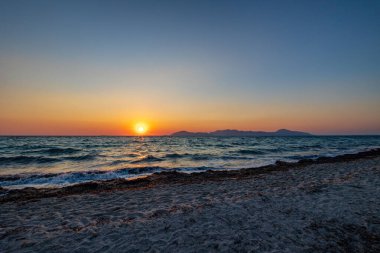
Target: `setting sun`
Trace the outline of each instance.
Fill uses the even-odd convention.
[[[134,125],[136,126],[134,127],[135,131],[138,135],[143,135],[147,132],[148,128],[148,125],[146,123],[140,122]]]

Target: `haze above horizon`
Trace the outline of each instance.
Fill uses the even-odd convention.
[[[0,3],[0,135],[133,135],[137,132],[148,135],[166,135],[183,130],[194,132],[209,132],[219,129],[229,129],[273,131],[283,128],[319,134],[380,134],[380,1],[146,1],[90,1],[6,0]]]

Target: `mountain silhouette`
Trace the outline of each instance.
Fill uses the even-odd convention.
[[[237,130],[228,129],[224,130],[218,130],[211,132],[195,132],[181,131],[171,134],[171,136],[188,137],[199,137],[218,136],[222,137],[223,136],[245,137],[254,136],[312,136],[312,134],[305,132],[288,130],[286,129],[280,129],[274,132],[256,131],[243,131]]]

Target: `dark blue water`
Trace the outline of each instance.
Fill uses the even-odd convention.
[[[247,138],[237,137],[206,137],[202,138],[186,137],[47,137],[0,137],[0,187],[19,188],[30,186],[37,187],[57,187],[94,180],[104,180],[116,178],[128,178],[151,174],[155,172],[174,170],[186,172],[198,172],[210,169],[221,170],[257,167],[270,164],[278,160],[289,161],[295,161],[305,158],[315,159],[320,156],[335,156],[340,154],[353,153],[370,149],[380,147],[380,136],[331,136],[327,137],[251,137]]]

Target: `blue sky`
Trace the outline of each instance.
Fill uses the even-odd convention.
[[[123,123],[138,117],[161,123],[164,132],[188,126],[196,130],[230,127],[245,129],[289,127],[323,133],[380,133],[380,127],[380,5],[380,1],[17,1],[3,1],[0,5],[0,87],[3,98],[1,121],[7,123],[0,133],[35,133],[27,127],[37,123],[25,116],[25,110],[36,115],[46,115],[36,119],[50,127],[49,119],[57,124],[78,124],[78,118],[88,117],[88,123],[111,126],[113,134],[117,118]],[[46,96],[68,98],[82,95],[84,105],[55,106]],[[96,98],[114,113],[99,112],[96,105],[91,106]],[[64,127],[61,132],[74,133],[84,129]],[[13,131],[14,125],[22,122],[26,127]],[[54,119],[54,114],[67,115],[62,119]],[[68,115],[76,107],[80,115]],[[50,112],[40,108],[52,104]],[[146,94],[138,99],[135,94]],[[117,95],[124,94],[125,101]]]

